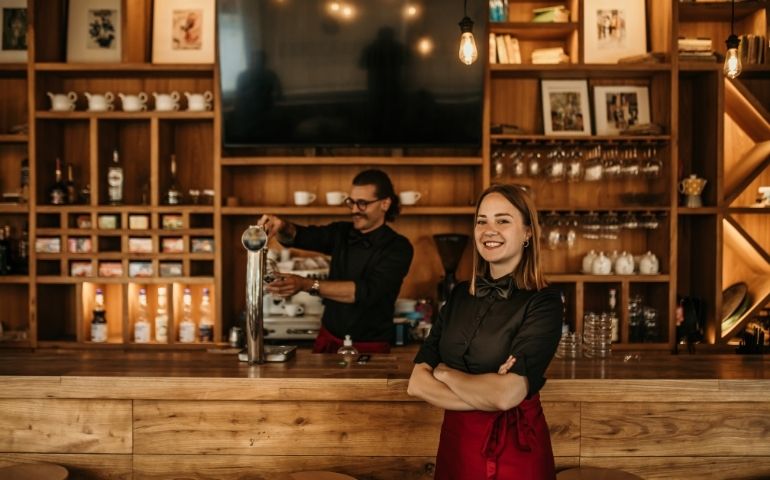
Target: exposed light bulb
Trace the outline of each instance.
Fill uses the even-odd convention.
[[[727,50],[723,69],[724,75],[731,79],[733,79],[739,76],[742,70],[742,66],[738,52],[738,47],[740,43],[739,39],[734,35],[730,35],[726,43],[727,45]]]
[[[478,52],[474,37],[472,33],[473,22],[470,18],[466,16],[459,23],[460,28],[462,33],[460,41],[459,56],[460,61],[466,65],[470,66],[472,64],[478,59]]]

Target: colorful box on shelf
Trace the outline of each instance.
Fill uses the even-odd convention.
[[[35,251],[38,253],[61,253],[61,238],[57,237],[38,237],[35,241]]]
[[[98,215],[98,229],[118,229],[118,215]]]
[[[149,216],[145,215],[129,215],[129,229],[134,230],[144,230],[149,229]]]
[[[162,252],[167,253],[180,253],[184,252],[184,243],[182,238],[178,237],[167,237],[161,239]]]
[[[88,229],[92,228],[92,223],[91,216],[87,214],[77,215],[76,222],[77,228],[84,229]]]
[[[122,263],[118,262],[99,262],[99,277],[119,277],[123,276],[123,268]]]
[[[128,242],[128,251],[131,253],[153,253],[153,246],[152,239],[148,237],[129,237]]]
[[[91,238],[87,237],[69,237],[68,240],[68,251],[71,253],[88,253],[92,252],[92,243]]]
[[[167,215],[162,215],[162,229],[180,229],[184,228],[184,224],[183,220],[182,215],[174,214]]]
[[[532,22],[539,23],[564,23],[569,22],[569,10],[563,5],[554,6],[534,9],[533,10],[533,17]]]
[[[161,262],[159,267],[160,269],[160,277],[179,277],[183,276],[183,267],[181,262]]]
[[[209,237],[206,238],[195,238],[191,239],[191,251],[194,253],[214,253],[214,239]]]
[[[153,276],[153,271],[152,262],[146,261],[133,261],[129,263],[129,277],[136,278],[145,278]]]
[[[93,267],[92,262],[88,261],[74,261],[70,263],[70,276],[77,277],[89,277],[93,276]]]

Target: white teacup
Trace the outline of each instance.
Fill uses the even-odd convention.
[[[345,192],[337,191],[331,191],[326,193],[326,201],[328,205],[341,205],[347,197],[349,195]]]
[[[155,107],[156,111],[175,111],[179,109],[179,102],[180,96],[178,92],[172,91],[171,93],[167,94],[153,92],[152,94],[155,98]]]
[[[47,92],[51,102],[51,111],[71,111],[75,109],[75,103],[77,99],[77,94],[71,91],[67,93],[56,94],[49,92]]]
[[[295,205],[301,206],[308,205],[314,202],[317,197],[314,193],[306,191],[295,191],[293,195],[294,195],[294,201]]]
[[[286,315],[290,317],[294,317],[302,315],[304,312],[304,308],[301,304],[289,303],[288,302],[283,305],[283,309]]]
[[[92,94],[86,91],[84,94],[88,101],[88,111],[111,111],[114,107],[112,103],[114,99],[114,95],[110,92],[106,92],[105,94]]]
[[[136,95],[117,93],[121,100],[122,106],[123,111],[131,112],[144,111],[147,109],[146,102],[148,98],[147,93],[142,92]]]
[[[187,98],[188,108],[189,111],[203,111],[210,110],[212,107],[211,103],[213,99],[213,95],[211,91],[206,91],[202,93],[196,93],[184,92],[185,97]]]
[[[399,198],[402,205],[413,205],[417,203],[421,197],[421,193],[417,191],[404,191],[399,193]]]

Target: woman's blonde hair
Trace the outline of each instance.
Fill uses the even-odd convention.
[[[521,260],[511,274],[514,284],[518,289],[533,290],[540,290],[546,287],[547,283],[542,272],[540,260],[540,245],[539,241],[540,231],[536,209],[530,196],[521,186],[508,184],[496,184],[487,188],[480,196],[476,204],[476,210],[474,218],[474,226],[478,215],[480,204],[487,195],[498,193],[508,200],[521,214],[524,225],[530,228],[531,235],[528,241],[528,245],[524,247]],[[475,281],[477,275],[487,275],[489,271],[489,263],[479,254],[474,235],[473,248],[473,274],[470,287],[470,293],[475,295]]]

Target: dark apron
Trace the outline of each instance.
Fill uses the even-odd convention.
[[[445,411],[436,463],[435,480],[555,480],[555,467],[549,432],[539,399],[539,393],[510,410],[501,412],[467,411]]]

